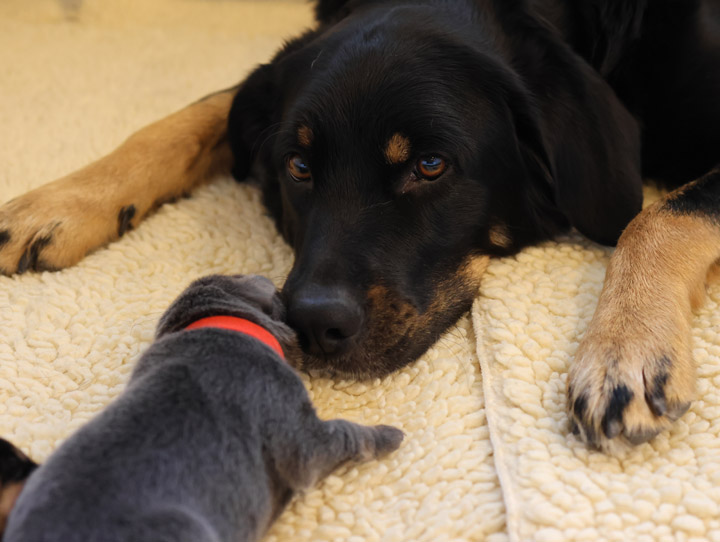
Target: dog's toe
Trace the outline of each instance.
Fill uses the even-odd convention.
[[[693,388],[694,375],[687,361],[680,362],[676,355],[637,355],[642,349],[639,344],[620,346],[616,340],[604,345],[583,345],[575,362],[571,368],[568,381],[568,412],[571,419],[570,427],[573,433],[593,448],[605,449],[611,440],[623,438],[634,446],[648,441],[667,428],[688,410]],[[648,344],[645,353],[653,345]]]

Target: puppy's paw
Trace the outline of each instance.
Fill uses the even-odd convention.
[[[605,331],[592,328],[581,344],[568,376],[568,409],[572,431],[592,447],[606,449],[613,438],[623,437],[633,445],[648,441],[685,413],[689,407],[694,391],[695,373],[689,346],[689,338],[660,322],[646,323],[641,327],[621,332],[617,329]]]
[[[117,208],[113,213],[108,211],[106,202],[87,188],[82,188],[64,178],[25,194],[0,206],[0,273],[8,275],[30,271],[56,270],[74,265],[90,251],[103,245],[123,234],[126,230],[131,228],[135,210],[132,205]]]
[[[398,449],[404,438],[404,432],[392,426],[384,425],[377,425],[369,428],[369,437],[364,441],[360,451],[360,459],[364,460],[379,459]]]

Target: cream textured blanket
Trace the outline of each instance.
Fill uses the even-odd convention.
[[[701,364],[698,400],[670,433],[636,449],[610,457],[588,451],[566,434],[563,388],[568,363],[596,302],[609,252],[572,237],[565,244],[552,243],[491,264],[471,317],[466,317],[417,363],[383,380],[359,383],[303,377],[322,417],[342,416],[359,422],[396,424],[407,433],[403,447],[385,460],[342,470],[293,502],[266,538],[272,541],[350,541],[653,540],[720,540],[720,415],[720,336],[717,332],[720,289],[713,289],[695,324],[696,357]],[[0,203],[76,168],[109,151],[134,130],[210,92],[233,85],[255,64],[266,60],[284,39],[311,24],[310,8],[303,2],[272,0],[2,0],[0,12]],[[70,270],[0,279],[0,433],[41,460],[121,391],[135,360],[151,340],[156,321],[167,305],[192,279],[207,273],[262,273],[281,283],[291,264],[291,255],[264,214],[256,189],[221,179],[185,200],[168,205],[119,242],[98,251]]]

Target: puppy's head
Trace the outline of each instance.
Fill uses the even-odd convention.
[[[376,376],[390,372],[417,358],[470,306],[489,256],[511,254],[524,246],[543,240],[568,227],[567,217],[556,205],[555,167],[545,145],[557,134],[543,134],[535,101],[512,66],[512,55],[498,25],[487,24],[488,35],[478,30],[482,23],[465,24],[467,17],[482,18],[461,2],[453,8],[373,2],[337,22],[290,43],[272,63],[258,68],[240,88],[231,112],[229,130],[237,177],[244,178],[253,167],[263,183],[265,201],[285,238],[294,248],[296,260],[282,292],[288,308],[288,321],[299,333],[307,367],[320,367],[356,376]],[[467,8],[471,13],[458,15],[452,11]],[[584,218],[579,207],[572,212]]]
[[[296,356],[297,342],[297,335],[285,322],[286,310],[277,290],[269,279],[256,275],[211,275],[194,281],[171,305],[161,318],[156,333],[157,338],[169,333],[180,331],[192,323],[203,318],[214,316],[233,316],[246,319],[263,327],[275,336],[282,346],[288,359]]]

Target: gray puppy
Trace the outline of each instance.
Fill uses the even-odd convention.
[[[398,448],[404,435],[400,430],[386,426],[367,427],[342,420],[319,421],[299,376],[268,344],[245,333],[215,327],[185,330],[190,323],[217,315],[245,318],[267,330],[287,349],[295,349],[295,334],[283,322],[284,308],[270,280],[255,276],[210,276],[194,282],[172,305],[159,322],[156,341],[140,359],[123,394],[64,443],[49,459],[32,473],[17,500],[8,521],[4,542],[224,542],[253,541],[259,539],[297,491],[307,488],[345,462],[378,458]]]

